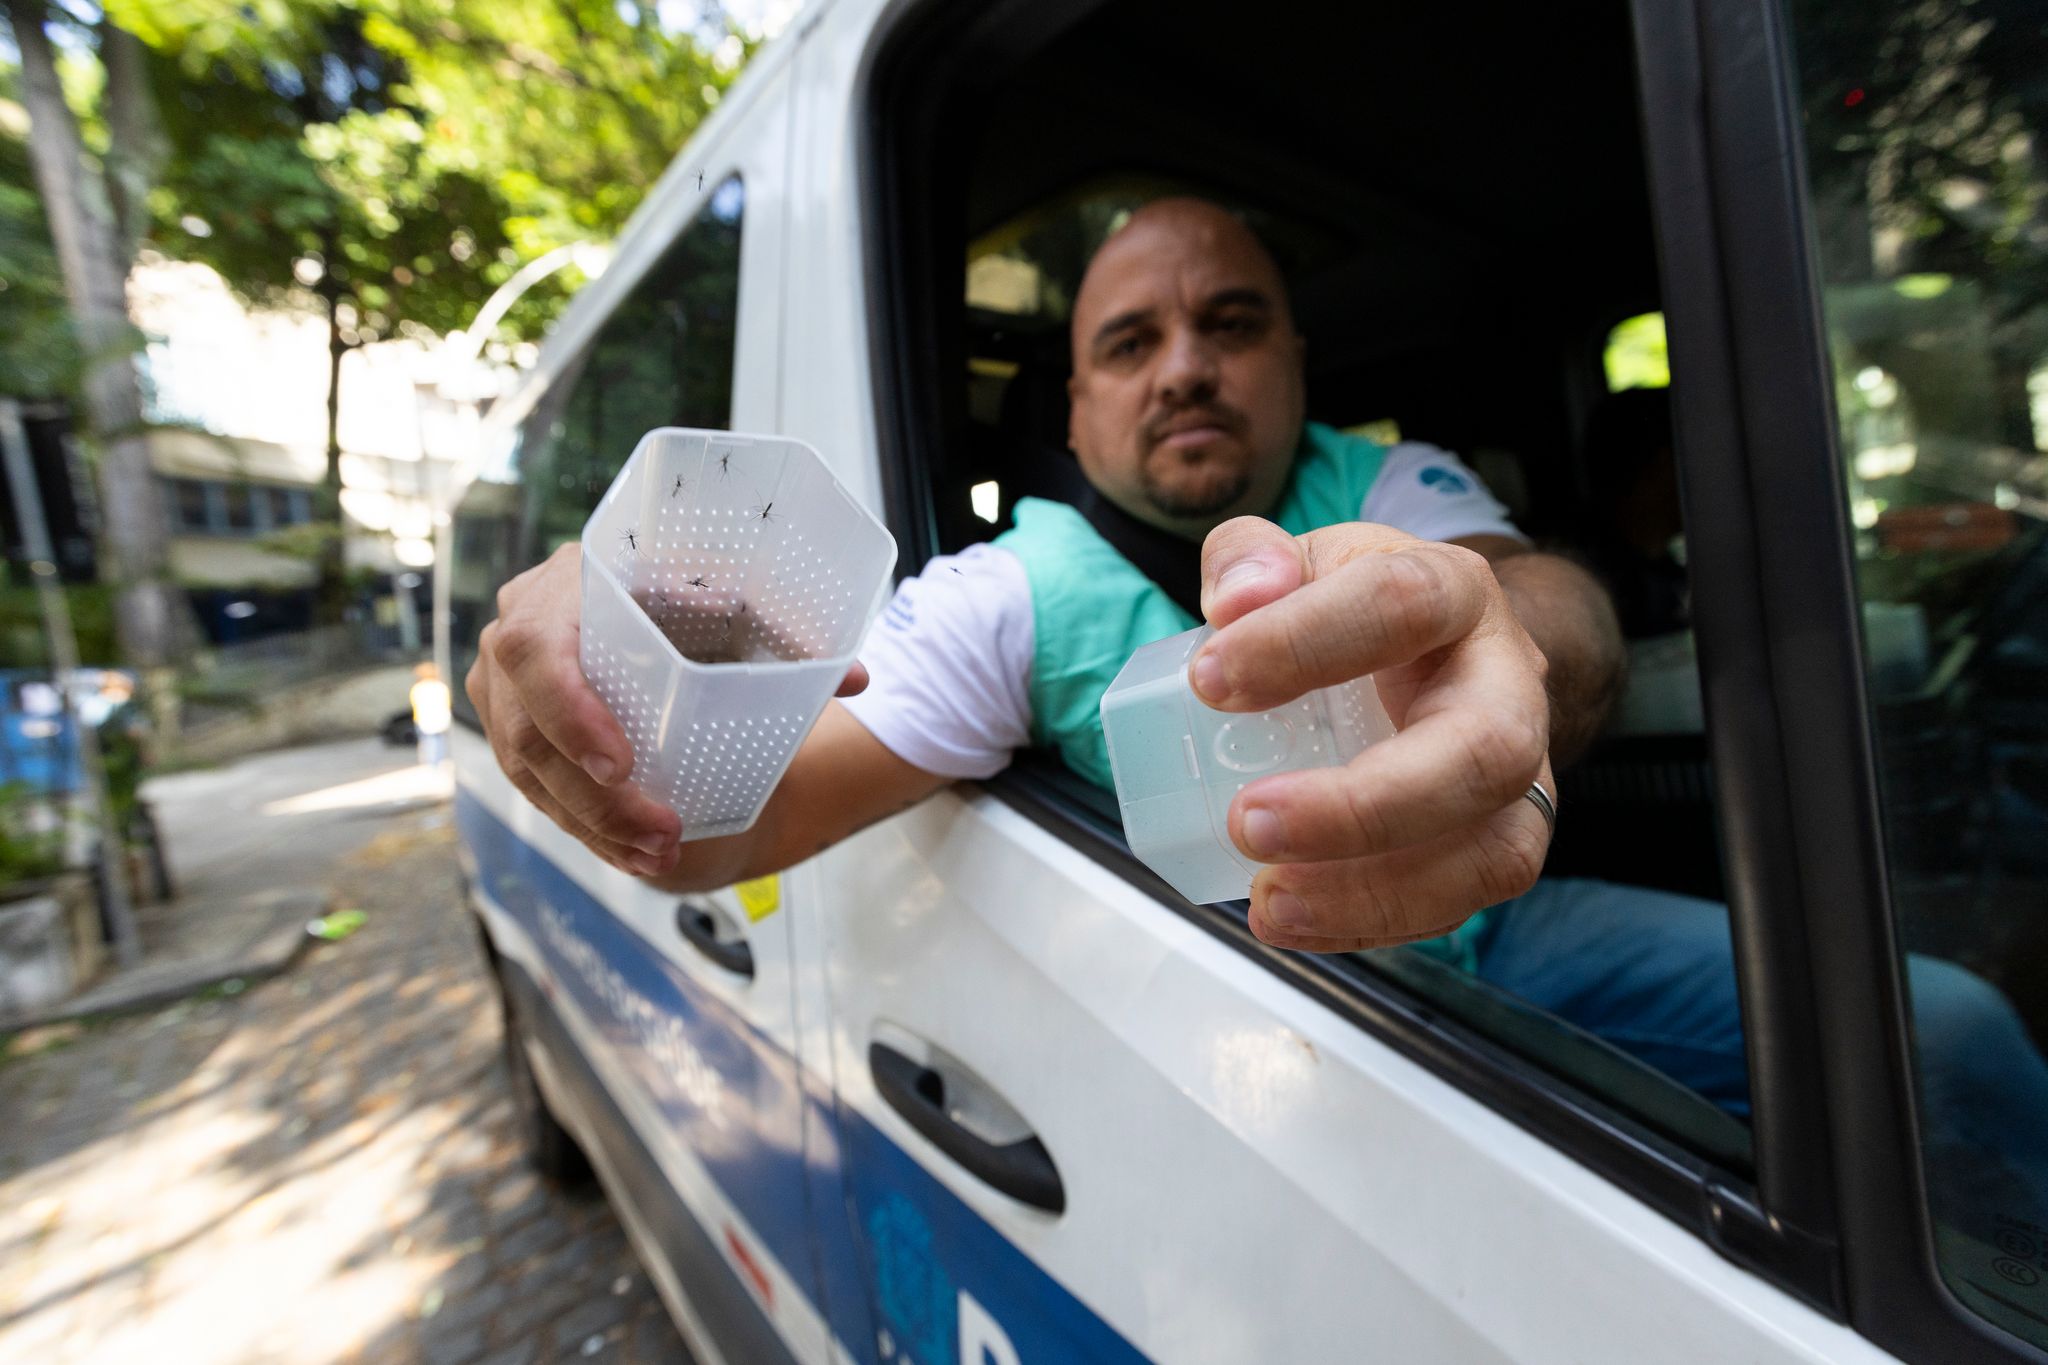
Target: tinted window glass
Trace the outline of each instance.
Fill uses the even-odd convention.
[[[2048,32],[2038,5],[2011,0],[1873,0],[1860,4],[1794,0],[1810,186],[1855,549],[1892,894],[1911,1008],[1924,1160],[1943,1275],[1961,1300],[2014,1333],[2048,1344],[2048,1074],[2039,1049],[2048,1027],[2048,607],[2048,144]]]
[[[522,422],[505,458],[490,461],[465,494],[454,517],[450,592],[452,665],[459,682],[473,661],[477,634],[495,612],[495,592],[503,582],[574,538],[642,434],[651,428],[676,425],[723,429],[730,426],[744,190],[737,175],[719,185],[706,207],[609,317],[590,344],[559,374]],[[474,717],[457,688],[457,713]]]
[[[174,502],[176,523],[181,529],[199,531],[209,529],[210,519],[206,486],[199,481],[187,479],[174,480]]]

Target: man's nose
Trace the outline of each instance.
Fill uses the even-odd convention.
[[[1175,405],[1183,405],[1213,395],[1218,379],[1216,356],[1208,341],[1194,328],[1181,328],[1169,335],[1162,357],[1157,381],[1162,401]]]

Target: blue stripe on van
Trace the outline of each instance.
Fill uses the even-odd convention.
[[[801,1077],[794,1058],[682,973],[460,786],[455,817],[488,894],[523,924],[544,954],[554,977],[629,1062],[723,1191],[787,1269],[807,1284],[840,1342],[861,1365],[1002,1365],[1059,1361],[1128,1365],[1147,1359],[871,1122],[831,1098],[819,1077]],[[792,1144],[801,1128],[790,1107],[803,1105],[815,1131],[810,1162]]]
[[[916,1159],[850,1108],[839,1107],[852,1215],[869,1261],[880,1335],[887,1332],[895,1356],[864,1355],[871,1365],[1035,1365],[1041,1362],[1086,1362],[1090,1365],[1141,1365],[1147,1358],[928,1172]]]
[[[702,988],[538,851],[527,844],[471,794],[458,793],[455,816],[461,835],[470,845],[487,891],[534,938],[554,984],[570,996],[660,1110],[671,1131],[693,1152],[768,1249],[816,1300],[802,1142],[803,1098],[795,1059]]]

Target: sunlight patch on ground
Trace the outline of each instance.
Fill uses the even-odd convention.
[[[433,767],[415,764],[389,772],[270,802],[261,808],[260,813],[266,816],[291,815],[444,799],[452,795],[452,772],[448,765]]]

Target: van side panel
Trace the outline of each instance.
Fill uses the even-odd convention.
[[[606,1178],[610,1198],[631,1205],[633,1220],[642,1226],[678,1282],[689,1286],[690,1304],[705,1331],[722,1344],[730,1359],[769,1362],[795,1361],[759,1304],[728,1265],[710,1234],[676,1195],[651,1151],[641,1142],[532,976],[514,960],[503,962],[505,990],[518,996],[522,1010],[554,1065],[553,1076],[565,1088],[587,1134],[593,1134],[602,1151],[591,1154]]]
[[[813,1264],[803,1155],[799,1146],[801,1087],[794,1055],[765,1038],[672,964],[464,786],[456,796],[456,825],[479,869],[490,869],[478,886],[530,942],[534,963],[517,968],[531,978],[559,1037],[567,1074],[586,1074],[596,1089],[574,1095],[583,1128],[599,1132],[615,1162],[635,1189],[611,1192],[642,1207],[651,1199],[660,1204],[658,1227],[675,1227],[681,1250],[708,1248],[721,1273],[708,1278],[692,1274],[693,1254],[676,1265],[707,1325],[730,1319],[742,1330],[737,1342],[719,1341],[735,1360],[793,1359],[770,1317],[811,1325],[817,1316],[791,1275],[808,1282]],[[634,1122],[625,1112],[631,1092],[656,1103],[660,1120]],[[723,1204],[733,1215],[707,1227],[703,1213]],[[694,1171],[682,1182],[672,1172],[679,1150]],[[687,1201],[680,1186],[694,1187],[697,1198]]]

